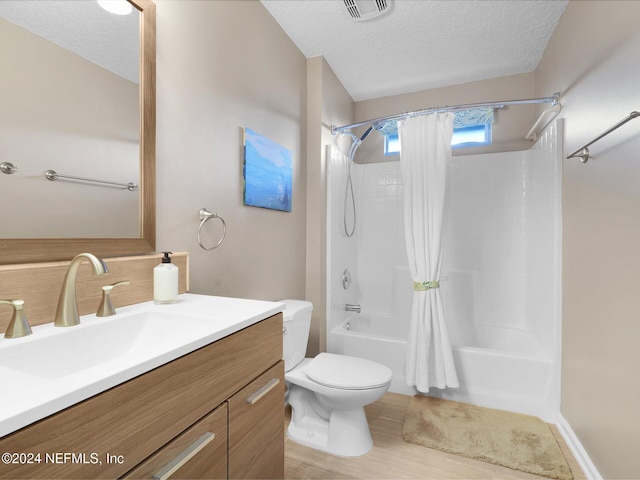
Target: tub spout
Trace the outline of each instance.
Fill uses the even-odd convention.
[[[345,306],[345,310],[348,311],[357,313],[361,313],[361,308],[360,304],[346,304]]]

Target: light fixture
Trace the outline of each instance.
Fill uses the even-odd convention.
[[[132,6],[130,2],[126,0],[97,0],[98,3],[102,8],[111,13],[119,15],[126,15],[132,12]]]

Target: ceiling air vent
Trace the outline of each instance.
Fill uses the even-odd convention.
[[[365,21],[382,15],[390,10],[392,0],[343,0],[349,16],[355,21]]]

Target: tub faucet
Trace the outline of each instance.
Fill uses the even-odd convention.
[[[345,310],[350,312],[361,313],[361,308],[360,304],[346,304],[345,306]]]
[[[102,260],[94,255],[89,253],[81,253],[72,259],[67,270],[59,298],[55,317],[54,326],[59,327],[64,327],[77,325],[80,323],[76,295],[76,281],[77,271],[80,265],[86,261],[90,262],[93,268],[94,276],[101,276],[108,273],[108,268]]]

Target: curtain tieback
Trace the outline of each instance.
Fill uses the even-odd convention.
[[[427,290],[439,288],[439,281],[430,281],[428,282],[414,282],[414,291],[427,291]]]

